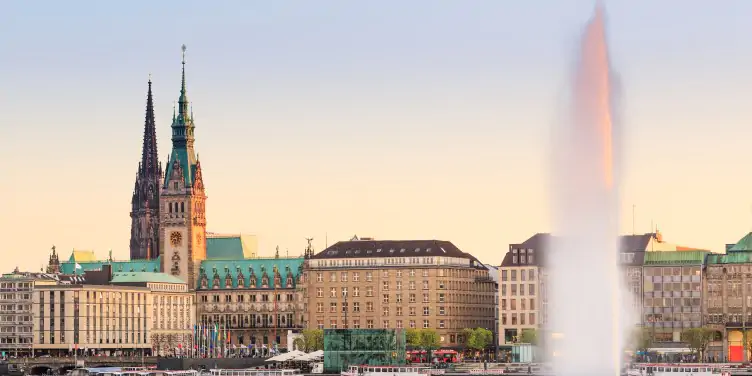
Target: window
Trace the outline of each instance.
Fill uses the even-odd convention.
[[[335,302],[330,302],[330,308],[329,312],[332,313],[336,313],[337,309],[337,303]]]
[[[324,329],[324,325],[323,320],[317,320],[317,325],[318,329]]]
[[[389,276],[389,271],[387,270],[383,270],[382,275],[383,278],[388,278]]]
[[[411,290],[415,290],[415,283],[414,281],[410,281],[409,284],[409,289]]]
[[[354,272],[353,275],[353,279],[352,277],[353,282],[358,282],[359,280],[359,274],[358,272]]]
[[[354,302],[353,305],[353,312],[360,312],[360,307],[359,302]]]
[[[402,270],[397,270],[396,272],[396,276],[397,278],[401,278],[402,276]]]
[[[533,313],[529,313],[529,325],[535,325],[535,314]]]
[[[373,302],[366,302],[366,311],[369,312],[373,312],[374,309]]]
[[[330,328],[332,329],[336,329],[337,327],[337,320],[330,320]]]
[[[533,284],[528,284],[528,291],[529,295],[535,295],[535,285]]]
[[[317,288],[317,297],[321,298],[322,296],[323,298],[323,289],[321,288]]]
[[[382,316],[389,316],[389,307],[383,307],[382,314]]]
[[[336,272],[331,272],[330,275],[330,282],[336,282],[337,278],[336,277]]]
[[[411,303],[415,303],[416,301],[416,295],[413,293],[411,293],[409,297],[409,302]]]
[[[367,286],[366,289],[366,296],[368,297],[372,297],[373,295],[373,287],[371,286]]]
[[[402,288],[402,283],[401,281],[397,281],[396,284],[396,290],[401,290]]]
[[[319,313],[323,313],[323,303],[321,302],[319,302],[316,304],[317,308],[317,312]]]
[[[530,280],[531,281],[535,279],[535,269],[529,269],[528,272],[528,280]],[[532,264],[532,249],[530,252],[529,259]]]
[[[330,287],[330,298],[336,298],[337,296],[336,288],[332,287],[331,289]]]
[[[345,298],[346,298],[348,294],[348,290],[347,287],[342,287],[342,297]]]
[[[343,282],[347,282],[348,278],[348,273],[346,272],[342,272],[340,275],[340,281]]]
[[[384,329],[388,329],[389,327],[389,320],[383,320],[383,327]]]
[[[429,320],[423,320],[423,328],[426,329],[430,327],[429,322]]]
[[[517,294],[517,286],[516,284],[512,284],[511,287],[511,294],[512,296],[516,296]]]
[[[372,272],[366,272],[366,280],[367,282],[371,282],[372,280]]]
[[[444,306],[440,306],[439,309],[439,315],[443,316],[444,314],[445,316],[445,308]]]
[[[359,293],[359,287],[353,287],[353,295],[354,297],[358,297],[360,296]]]
[[[409,315],[411,316],[415,316],[416,314],[416,308],[411,306],[410,308],[409,306]]]
[[[428,293],[424,293],[423,296],[423,301],[424,303],[428,303],[429,301],[429,295]]]
[[[423,269],[422,276],[424,277],[428,277],[429,275],[429,270],[427,269]]]
[[[507,294],[507,286],[506,284],[502,284],[501,287],[501,294],[502,296],[506,296]]]
[[[317,282],[323,282],[323,273],[317,273]]]
[[[444,327],[445,329],[445,321],[443,320],[439,320],[439,328],[443,329]]]
[[[412,328],[416,328],[416,324],[414,320],[410,320],[409,323],[409,327]]]
[[[374,327],[374,321],[372,319],[368,319],[367,322],[367,328],[369,329],[373,329]]]
[[[424,282],[423,280],[423,288],[424,290],[428,290],[429,288],[429,283],[426,279]]]
[[[400,329],[404,327],[403,326],[402,320],[397,320],[396,323],[396,328]]]
[[[402,316],[402,307],[398,306],[396,308],[396,316]]]
[[[430,314],[430,310],[429,307],[425,306],[423,308],[423,314],[424,316],[428,316]]]
[[[409,274],[410,277],[414,277],[415,275],[415,269],[410,269]]]
[[[503,281],[507,281],[507,270],[502,270],[501,273],[501,280]]]
[[[438,295],[438,299],[439,303],[444,303],[445,301],[445,294],[443,293],[439,293]]]
[[[511,275],[511,281],[516,281],[517,279],[517,272],[516,270],[512,270],[510,271]]]
[[[355,329],[359,329],[360,327],[360,321],[356,319],[357,320],[353,320],[353,328]]]
[[[389,282],[387,281],[383,281],[383,290],[389,290]]]

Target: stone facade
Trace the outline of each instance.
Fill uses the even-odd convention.
[[[386,329],[391,328],[434,328],[441,337],[442,346],[463,346],[463,329],[480,327],[493,330],[496,311],[494,300],[497,285],[490,276],[488,269],[472,256],[460,250],[450,242],[433,240],[393,241],[361,240],[356,238],[346,242],[339,242],[311,257],[307,262],[304,297],[307,327],[327,329],[342,328]]]

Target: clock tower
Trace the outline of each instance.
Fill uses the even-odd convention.
[[[163,272],[173,275],[187,282],[190,289],[195,289],[200,262],[206,258],[206,228],[205,205],[206,199],[200,163],[194,149],[194,121],[186,95],[185,58],[186,48],[183,44],[182,81],[177,113],[173,112],[172,128],[172,150],[167,163],[160,199],[160,240]]]

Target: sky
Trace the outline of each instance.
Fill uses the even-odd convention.
[[[207,192],[208,231],[258,235],[261,255],[273,256],[275,245],[292,256],[301,254],[310,236],[317,250],[354,235],[388,239],[447,239],[489,264],[499,264],[509,245],[550,229],[550,151],[557,147],[550,134],[560,120],[580,31],[593,13],[593,0],[537,1],[475,0],[466,2],[431,0],[360,2],[338,1],[145,1],[119,2],[51,1],[1,3],[0,17],[0,194],[5,198],[0,213],[1,267],[35,270],[45,264],[52,244],[67,258],[72,249],[93,249],[103,259],[111,248],[116,259],[127,259],[130,230],[130,201],[141,150],[148,74],[152,74],[160,154],[164,162],[169,152],[171,109],[180,92],[180,45],[187,44],[188,95],[194,107],[196,136]],[[714,3],[698,0],[605,0],[612,63],[621,80],[624,168],[620,177],[622,233],[649,232],[656,225],[668,241],[719,251],[752,230],[752,172],[748,141],[752,135],[748,102],[752,96],[752,53],[750,49],[752,2],[728,0]]]

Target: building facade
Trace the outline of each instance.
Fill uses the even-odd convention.
[[[34,327],[32,306],[33,302],[32,295],[35,287],[57,284],[57,280],[53,275],[40,273],[24,273],[17,271],[0,276],[0,351],[6,356],[22,357],[33,355],[33,339]]]
[[[218,325],[230,332],[229,345],[257,348],[274,347],[292,349],[292,344],[288,342],[288,331],[301,331],[305,317],[302,296],[303,258],[257,258],[236,260],[206,260],[201,263],[198,283],[196,287],[198,323],[204,326]]]
[[[132,198],[130,215],[131,219],[130,259],[154,259],[160,255],[159,229],[160,211],[160,185],[162,177],[162,166],[159,160],[157,145],[155,118],[152,93],[152,83],[150,78],[148,84],[146,111],[141,160],[138,167]]]
[[[194,296],[183,282],[161,273],[113,273],[111,284],[85,284],[85,281],[35,286],[32,296],[33,346],[34,354],[68,355],[74,350],[82,354],[126,354],[163,355],[174,354],[178,348],[192,348],[192,329],[195,322]]]
[[[642,322],[643,327],[649,329],[654,342],[670,342],[677,343],[681,342],[681,333],[688,328],[702,327],[702,266],[708,251],[677,251],[675,252],[646,252],[643,269],[644,279],[643,293],[644,297],[644,314]]]
[[[703,312],[705,325],[716,331],[716,340],[710,343],[708,347],[708,355],[711,359],[726,360],[734,362],[747,361],[752,358],[747,344],[752,338],[752,233],[745,236],[736,244],[729,248],[725,254],[712,254],[708,256],[705,263],[704,294]]]
[[[495,310],[494,302],[495,284],[488,271],[475,257],[462,251],[450,242],[433,240],[386,241],[367,239],[338,242],[306,260],[305,283],[306,325],[310,328],[332,329],[343,328],[383,329],[398,328],[430,328],[438,331],[443,347],[459,347],[464,345],[463,329],[480,327],[493,330]]]
[[[206,223],[205,208],[206,198],[200,163],[194,149],[194,136],[195,126],[186,91],[185,66],[185,46],[183,46],[182,81],[177,113],[173,115],[172,127],[172,150],[167,164],[160,200],[160,241],[162,253],[162,270],[183,280],[190,286],[196,286],[198,270],[200,261],[206,259]]]

